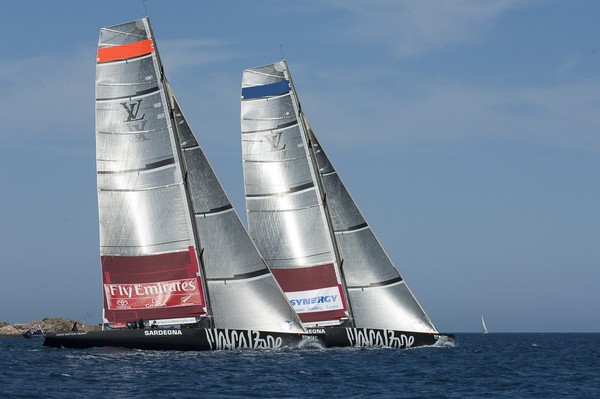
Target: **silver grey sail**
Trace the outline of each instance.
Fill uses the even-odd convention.
[[[148,19],[144,18],[132,22],[102,29],[98,47],[96,90],[96,120],[97,176],[100,228],[100,247],[103,277],[105,321],[117,324],[139,319],[178,319],[184,322],[206,320],[211,327],[287,332],[303,330],[298,319],[248,236],[189,127],[167,83]]]
[[[271,65],[243,70],[241,117],[244,174],[249,232],[276,277],[280,278],[277,272],[278,268],[301,268],[306,259],[324,257],[312,262],[331,262],[340,281],[340,290],[347,303],[347,310],[352,326],[357,327],[436,333],[436,329],[385,252],[355,204],[319,143],[301,108],[285,60]],[[299,304],[289,294],[286,282],[279,282],[293,305]],[[298,313],[305,325],[315,325],[304,319],[302,310]],[[316,313],[326,313],[318,309]]]
[[[322,195],[308,150],[307,137],[298,121],[299,115],[294,98],[290,95],[290,88],[283,63],[244,71],[242,92],[241,117],[244,175],[249,233],[305,326],[340,325],[350,317],[344,295],[343,283],[329,226],[326,222],[326,213],[321,201]]]

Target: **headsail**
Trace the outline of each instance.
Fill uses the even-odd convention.
[[[222,328],[255,329],[274,331],[303,331],[298,320],[241,224],[189,127],[167,83],[148,19],[142,19],[102,29],[98,47],[96,90],[97,179],[100,225],[100,247],[104,288],[104,313],[106,322],[119,323],[140,319],[207,318],[211,327]]]
[[[245,187],[249,229],[250,233],[294,307],[300,309],[291,287],[297,285],[322,284],[324,277],[307,273],[306,266],[325,265],[331,268],[329,275],[335,276],[340,295],[344,298],[344,310],[350,311],[352,326],[423,332],[438,332],[385,252],[355,204],[319,143],[301,108],[285,60],[275,64],[243,70],[241,116]],[[312,321],[304,318],[301,307],[299,313],[303,322]]]

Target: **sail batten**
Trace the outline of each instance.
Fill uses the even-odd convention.
[[[246,195],[247,198],[264,197],[268,197],[286,195],[297,193],[315,188],[313,183],[306,183],[281,191],[271,192],[256,194],[250,194]]]
[[[127,87],[139,85],[141,84],[138,82],[115,82],[109,83],[111,82],[107,82],[105,83],[101,83],[97,85],[99,88],[114,87],[118,87],[122,86]],[[143,83],[146,84],[157,84],[159,83],[155,80],[147,80]]]
[[[97,102],[106,102],[122,100],[127,99],[132,100],[134,99],[146,97],[158,91],[159,89],[155,87],[133,92],[125,95],[109,97],[101,97],[97,98]],[[104,85],[103,88],[106,89],[110,87],[112,88],[127,89],[137,85],[132,84],[130,85]]]
[[[195,216],[207,217],[214,216],[225,213],[226,212],[234,212],[233,206],[231,204],[227,204],[217,208],[207,210],[207,211],[203,212],[199,212],[195,213]]]
[[[101,249],[119,248],[141,248],[150,247],[161,244],[165,245],[172,244],[185,244],[189,243],[189,240],[185,239],[187,240],[167,241],[163,241],[159,243],[152,243],[145,245],[140,245],[136,246],[132,245],[128,246],[129,245],[123,245],[113,246],[105,245],[101,246]],[[155,251],[154,254],[158,254],[167,253],[169,252],[165,252]]]
[[[116,174],[129,173],[142,172],[146,172],[161,168],[168,167],[176,162],[174,158],[169,158],[163,160],[152,162],[147,164],[141,168],[121,170],[114,170],[108,171],[98,170],[97,173],[100,174]]]
[[[295,119],[294,121],[279,125],[273,128],[258,130],[248,130],[242,131],[242,134],[260,133],[265,132],[273,132],[279,130],[283,130],[290,127],[296,126],[298,123]],[[263,121],[267,120],[271,121],[275,120],[290,119],[286,117],[285,118],[263,119],[244,119],[249,122],[252,121]]]
[[[371,288],[385,286],[389,286],[395,284],[397,284],[403,282],[402,276],[398,276],[388,280],[379,282],[374,282],[368,285],[360,286],[348,286],[348,289],[358,289]]]
[[[241,282],[265,278],[269,278],[271,275],[268,269],[262,269],[256,271],[240,274],[235,274],[234,276],[226,278],[208,278],[207,281],[220,281],[225,283],[230,282]]]

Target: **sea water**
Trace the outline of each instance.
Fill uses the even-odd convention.
[[[492,334],[457,334],[458,343],[454,348],[380,349],[357,349],[351,348],[218,352],[161,352],[105,348],[83,349],[54,349],[42,347],[42,339],[0,338],[0,398],[77,398],[81,397],[132,398],[364,398],[600,398],[600,334]]]

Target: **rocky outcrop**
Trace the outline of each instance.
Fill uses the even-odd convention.
[[[44,332],[60,332],[71,331],[72,327],[76,320],[64,318],[45,318],[40,320],[21,324],[11,324],[4,322],[0,322],[0,336],[19,336],[32,327],[38,324],[41,326]],[[100,330],[100,326],[89,325],[85,325],[79,321],[77,321],[77,326],[79,331],[85,331]]]

